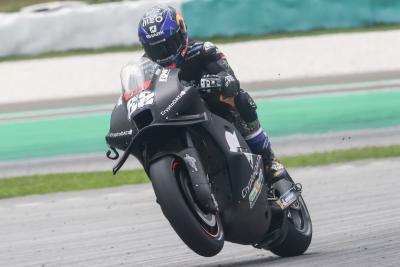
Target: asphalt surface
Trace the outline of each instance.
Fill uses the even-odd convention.
[[[400,158],[375,161],[362,161],[345,164],[291,170],[292,175],[303,184],[304,196],[313,220],[313,240],[309,249],[305,255],[291,258],[280,258],[267,251],[245,246],[226,243],[221,253],[211,258],[203,258],[190,251],[180,240],[169,225],[155,201],[154,194],[150,185],[128,186],[108,189],[25,197],[0,200],[0,266],[325,266],[400,266],[400,198],[398,198]]]

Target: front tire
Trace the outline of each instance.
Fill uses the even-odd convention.
[[[218,214],[206,214],[196,204],[191,193],[191,184],[185,166],[174,158],[169,155],[158,160],[151,164],[149,172],[154,190],[159,204],[165,217],[166,217],[175,231],[186,245],[199,255],[209,257],[216,255],[220,252],[224,244],[224,236],[221,222]]]

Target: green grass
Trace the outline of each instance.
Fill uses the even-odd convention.
[[[315,153],[306,155],[289,157],[283,157],[281,160],[283,164],[289,168],[297,167],[314,166],[337,163],[347,162],[357,160],[370,159],[374,158],[376,159],[392,157],[400,157],[400,145],[395,146],[377,147],[369,147],[356,149],[342,150],[338,150],[330,152],[320,153]]]
[[[103,188],[125,185],[144,183],[149,181],[143,170],[135,170],[131,171],[120,171],[116,176],[112,176],[111,171],[107,172],[73,173],[42,175],[9,178],[7,179],[0,179],[0,198],[7,198],[19,196],[57,192],[76,191],[81,190]],[[288,168],[320,165],[358,160],[375,158],[400,157],[400,145],[397,146],[379,147],[371,147],[356,149],[344,150],[340,150],[324,153],[316,153],[307,155],[287,157],[281,158],[282,163]]]
[[[195,37],[195,39],[202,41],[210,41],[219,44],[233,43],[257,40],[262,40],[308,36],[316,36],[328,34],[343,33],[367,32],[374,31],[400,30],[400,24],[394,24],[392,25],[379,25],[347,29],[340,29],[316,30],[301,32],[291,32],[273,33],[262,35],[247,35],[228,37],[217,37],[205,39]],[[40,54],[11,56],[0,57],[0,62],[9,61],[29,60],[38,59],[58,57],[64,57],[82,55],[98,54],[105,53],[126,52],[141,51],[142,49],[140,45],[134,45],[130,47],[123,46],[119,47],[113,47],[94,49],[82,49],[54,52],[48,52]]]
[[[5,179],[0,179],[0,198],[8,198],[10,197],[57,192],[76,191],[88,189],[94,189],[112,187],[130,184],[136,184],[148,182],[147,176],[143,170],[133,170],[131,171],[120,171],[116,177],[112,175],[111,171],[99,172],[77,173],[52,174],[46,175],[38,175],[21,177],[17,177]]]

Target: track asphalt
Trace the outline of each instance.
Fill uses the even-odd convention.
[[[299,267],[320,266],[328,267],[345,266],[398,266],[400,261],[400,199],[398,195],[400,158],[392,159],[354,162],[345,164],[291,170],[292,176],[303,185],[303,194],[313,221],[313,240],[306,254],[302,256],[289,258],[280,258],[267,251],[226,242],[221,253],[211,258],[203,258],[191,252],[175,234],[156,203],[154,194],[150,185],[127,186],[107,189],[24,197],[0,200],[0,266],[44,266],[48,267],[79,266],[212,266],[295,266]]]

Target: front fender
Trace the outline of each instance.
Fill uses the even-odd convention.
[[[207,175],[202,165],[199,155],[197,151],[194,147],[191,147],[180,150],[182,151],[170,151],[156,154],[150,161],[150,164],[156,160],[167,155],[172,156],[184,164],[188,172],[192,185],[193,191],[195,198],[199,205],[204,211],[211,212],[216,212],[218,209],[217,205],[213,197],[209,180]]]

